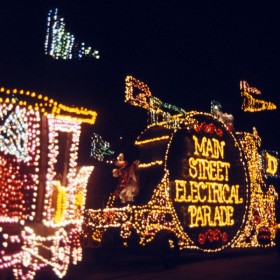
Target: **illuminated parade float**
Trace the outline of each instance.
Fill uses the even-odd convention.
[[[260,152],[261,140],[255,127],[251,132],[237,132],[233,125],[233,116],[221,111],[221,105],[213,100],[210,112],[186,111],[153,97],[147,85],[129,75],[126,79],[126,102],[148,110],[151,122],[133,144],[139,149],[139,159],[129,165],[125,160],[125,154],[120,154],[115,163],[116,167],[113,171],[113,177],[119,177],[119,184],[108,200],[107,206],[102,209],[86,209],[83,227],[85,246],[91,247],[112,248],[118,245],[129,248],[154,246],[167,265],[175,260],[181,249],[208,252],[217,252],[227,249],[256,248],[261,247],[270,248],[276,245],[279,226],[276,216],[276,209],[279,205],[276,182],[279,175],[279,161],[277,152],[265,150]],[[261,93],[242,81],[241,86],[241,94],[244,99],[242,110],[247,111],[273,110],[277,107],[273,103],[255,99],[252,95]]]
[[[93,170],[93,166],[78,166],[78,157],[81,128],[82,124],[94,124],[97,114],[93,111],[82,108],[65,106],[46,96],[33,92],[0,88],[0,190],[1,194],[0,215],[0,273],[12,268],[15,279],[33,279],[37,271],[45,267],[50,267],[60,279],[66,274],[70,263],[77,264],[82,258],[82,250],[80,242],[80,238],[88,179]]]

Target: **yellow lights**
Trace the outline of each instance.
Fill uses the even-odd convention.
[[[151,93],[148,86],[144,83],[131,76],[127,76],[125,81],[126,85],[125,94],[125,102],[127,102],[131,104],[131,105],[138,106],[145,109],[149,110],[149,97],[151,97]],[[134,92],[134,88],[137,88],[139,92],[137,94],[133,94]]]
[[[60,224],[63,220],[65,215],[67,198],[67,193],[65,187],[62,187],[59,181],[54,182],[54,183],[53,189],[54,187],[53,198],[52,197],[53,202],[55,211],[54,214],[54,223],[56,224]]]
[[[273,156],[268,153],[266,153],[267,161],[267,166],[266,171],[267,173],[272,175],[276,175],[276,174],[278,170],[278,160],[277,158]]]
[[[190,215],[190,222],[189,226],[190,228],[199,227],[204,227],[208,226],[213,227],[217,227],[233,226],[234,224],[233,215],[234,211],[234,207],[230,206],[216,206],[212,214],[212,208],[208,205],[204,205],[200,206],[190,205],[188,209],[188,211]]]
[[[255,94],[260,96],[261,92],[257,89],[249,86],[249,84],[245,81],[241,81],[240,84],[241,96],[244,98],[242,106],[242,110],[246,112],[257,112],[267,110],[273,110],[277,109],[277,107],[274,103],[255,98],[255,97],[251,96]]]
[[[230,167],[230,163],[228,162],[209,160],[198,158],[190,157],[189,160],[189,166],[190,166],[189,170],[188,170],[191,177],[200,180],[221,181],[228,181],[228,175]]]
[[[174,119],[171,113],[179,114],[186,116],[186,111],[183,109],[173,105],[163,102],[158,98],[152,95],[150,90],[148,86],[144,83],[131,76],[127,76],[125,80],[126,85],[125,96],[125,102],[127,102],[134,106],[140,107],[149,111],[150,119],[151,123],[168,122],[172,126],[177,125],[174,123]]]
[[[187,161],[183,165],[183,177],[190,180],[175,180],[175,193],[174,202],[182,204],[181,209],[183,215],[189,217],[188,226],[191,228],[216,227],[229,227],[234,226],[235,222],[234,217],[235,207],[232,205],[244,204],[244,199],[240,195],[240,186],[237,184],[229,184],[231,167],[230,162],[223,161],[225,157],[225,153],[228,148],[224,140],[219,140],[209,133],[210,136],[204,136],[199,138],[196,134],[191,136],[193,149],[193,153],[189,155]]]
[[[250,202],[247,206],[248,210],[248,217],[246,221],[244,229],[233,244],[232,247],[245,248],[250,247],[273,246],[277,227],[275,209],[275,202],[277,198],[277,194],[273,185],[267,186],[262,174],[264,170],[262,166],[261,157],[258,152],[260,145],[260,138],[255,128],[254,128],[252,134],[248,133],[240,133],[239,135],[243,150],[247,157],[247,163],[251,185],[250,183]],[[266,186],[264,189],[263,186]]]
[[[194,141],[195,150],[194,155],[199,156],[210,157],[214,159],[223,158],[224,158],[224,151],[225,141],[218,141],[218,140],[214,138],[211,138],[203,137],[200,143],[199,140],[194,134],[192,138]]]
[[[60,104],[59,103],[58,108],[55,108],[54,106],[53,111],[54,113],[57,112],[61,114],[66,113],[71,113],[75,115],[70,117],[72,117],[72,118],[85,123],[94,124],[97,116],[97,113],[93,111],[83,108],[76,108],[70,107]],[[77,117],[75,116],[76,114],[77,116]]]
[[[167,135],[166,136],[158,137],[150,139],[148,139],[140,141],[135,141],[135,143],[133,143],[137,146],[140,145],[147,144],[155,142],[165,140],[167,140],[171,137]]]
[[[83,233],[84,237],[88,237],[93,241],[100,243],[103,232],[110,227],[120,227],[120,235],[124,240],[124,244],[126,243],[126,239],[131,235],[131,230],[134,228],[140,237],[139,245],[144,246],[153,240],[157,232],[164,230],[175,231],[179,234],[182,234],[180,228],[178,221],[175,217],[175,213],[171,206],[172,205],[168,198],[168,193],[167,189],[166,178],[164,178],[162,182],[155,190],[150,202],[144,206],[132,206],[128,205],[121,208],[117,208],[109,207],[102,210],[100,209],[95,210],[91,209],[86,210],[83,229],[84,229]],[[173,217],[175,219],[166,219],[167,216]]]
[[[176,202],[199,203],[206,203],[214,204],[218,203],[223,204],[239,204],[243,203],[243,198],[239,196],[239,185],[234,185],[230,186],[227,184],[221,184],[205,182],[200,182],[190,181],[188,186],[186,181],[179,180],[175,180],[175,190],[176,194],[175,199]]]
[[[144,157],[139,166],[141,172],[156,172],[161,169],[164,175],[160,182],[155,185],[151,196],[146,205],[129,204],[120,208],[114,207],[116,200],[115,196],[110,196],[107,205],[104,209],[89,209],[85,211],[85,217],[83,227],[83,236],[94,243],[100,243],[104,232],[112,228],[119,228],[124,247],[129,245],[128,240],[133,229],[139,237],[139,245],[144,246],[153,241],[158,232],[165,230],[172,232],[178,237],[180,249],[201,250],[205,252],[217,252],[226,248],[269,247],[274,246],[274,239],[277,226],[275,212],[275,205],[276,193],[273,184],[267,187],[263,175],[264,168],[262,166],[265,160],[266,173],[278,174],[278,158],[271,152],[260,157],[259,150],[262,141],[254,127],[252,133],[241,133],[228,130],[225,124],[210,114],[192,111],[185,116],[181,115],[172,116],[172,124],[168,121],[157,122],[147,126],[135,142],[136,146],[143,150]],[[133,78],[127,78],[126,101],[138,106],[145,108],[150,92],[146,85]],[[184,137],[188,136],[184,143],[186,150],[172,148],[173,142],[182,143],[181,139],[175,137],[180,130],[184,130]],[[169,161],[172,150],[183,154],[173,154],[172,158],[178,158],[179,165]],[[140,96],[133,95],[132,87],[140,88]],[[141,196],[141,188],[149,188],[144,184],[140,189]],[[176,172],[174,177],[173,163]],[[156,148],[162,146],[162,151]]]
[[[81,200],[82,196],[86,196],[86,187],[87,181],[94,167],[83,167],[78,170],[77,167],[78,147],[81,130],[80,124],[72,123],[67,119],[63,119],[56,117],[48,116],[49,128],[49,150],[48,155],[49,169],[48,176],[49,181],[47,182],[43,216],[43,223],[48,226],[56,227],[61,226],[65,226],[74,222],[80,223],[84,204],[85,200]],[[59,141],[60,137],[65,137],[66,142],[71,139],[71,144],[69,147],[69,157],[67,179],[68,183],[67,186],[61,184],[64,183],[54,179],[59,175],[56,169],[56,164],[59,151]],[[80,197],[79,201],[76,200]]]
[[[198,180],[223,181],[227,181],[229,180],[228,176],[230,167],[230,163],[218,160],[216,159],[223,159],[224,155],[225,141],[218,141],[217,139],[204,137],[200,140],[193,134],[192,138],[194,142],[194,155],[197,157],[189,157],[189,169],[184,171],[190,174],[191,178]],[[214,159],[209,161],[208,158]]]
[[[239,204],[243,203],[243,198],[239,197],[239,185],[233,185],[231,186],[224,184],[197,182],[189,181],[189,188],[186,181],[176,180],[175,183],[175,189],[176,193],[174,202],[188,203],[188,206],[183,206],[184,211],[187,211],[190,217],[189,227],[203,227],[208,226],[212,227],[217,226],[221,227],[224,226],[230,226],[234,225],[234,221],[232,217],[234,213],[234,207],[228,204]],[[217,206],[211,207],[214,204],[220,204]],[[204,205],[200,205],[204,203]]]
[[[89,110],[85,108],[74,107],[70,107],[62,104],[60,104],[52,99],[49,99],[48,97],[41,94],[37,94],[34,92],[27,91],[25,92],[22,90],[18,91],[16,88],[12,91],[14,95],[20,94],[22,99],[24,96],[26,100],[19,102],[26,102],[26,106],[28,106],[28,110],[34,109],[35,111],[48,112],[54,115],[69,115],[72,119],[76,119],[77,121],[85,123],[94,124],[96,120],[97,114],[95,111]],[[3,99],[4,98],[0,97],[0,102],[6,101],[4,102],[8,103],[10,102],[14,103],[18,102],[17,99],[16,95],[15,97]],[[10,95],[11,91],[2,87],[0,91],[1,92],[7,95]]]
[[[75,210],[81,209],[85,203],[85,199],[84,194],[83,192],[78,192],[80,193],[75,194]]]
[[[257,99],[252,96],[248,93],[247,92],[243,92],[242,95],[244,98],[242,106],[242,110],[244,110],[244,112],[257,112],[267,110],[274,110],[277,108],[275,104],[271,102],[262,100],[261,99]]]
[[[96,112],[85,109],[65,106],[41,94],[20,90],[6,90],[3,86],[0,90],[0,222],[0,236],[3,241],[0,245],[1,252],[0,259],[0,269],[13,268],[14,278],[32,280],[36,276],[36,272],[46,266],[50,266],[58,277],[62,278],[67,272],[70,262],[77,264],[82,258],[82,251],[80,240],[88,179],[93,170],[93,166],[77,166],[81,128],[82,123],[94,124],[96,116]]]
[[[265,172],[265,176],[267,177],[278,178],[279,176],[279,162],[278,153],[274,151],[266,151],[266,150],[262,152],[262,162],[263,168]]]
[[[137,167],[142,168],[147,168],[152,166],[161,165],[163,164],[163,161],[156,161],[148,163],[143,163],[139,164],[139,166]]]

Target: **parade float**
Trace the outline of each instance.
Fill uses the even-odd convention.
[[[93,166],[78,166],[78,157],[80,137],[82,124],[93,125],[97,116],[96,112],[83,108],[66,106],[44,95],[22,90],[0,88],[0,201],[0,271],[1,275],[12,269],[16,279],[33,279],[38,271],[46,267],[51,268],[58,277],[62,278],[67,272],[69,264],[77,264],[82,258],[82,250],[80,242],[80,235],[84,211],[88,179],[93,170]]]
[[[126,79],[125,102],[143,108],[149,112],[150,122],[134,143],[139,151],[139,158],[130,163],[125,160],[125,154],[121,154],[116,158],[113,176],[119,180],[115,191],[110,194],[106,207],[99,209],[87,209],[84,216],[83,231],[83,246],[93,248],[109,248],[109,252],[117,246],[124,248],[146,248],[151,247],[161,256],[166,266],[177,260],[179,250],[187,250],[213,253],[228,249],[257,248],[270,248],[275,246],[278,241],[279,222],[276,214],[279,204],[276,184],[279,176],[279,160],[277,151],[261,150],[261,139],[255,126],[248,132],[238,131],[234,126],[233,115],[222,112],[220,103],[215,101],[211,102],[211,110],[207,112],[192,111],[188,112],[183,109],[164,102],[152,95],[148,85],[128,75]],[[240,83],[241,95],[244,99],[242,106],[243,111],[253,112],[276,109],[276,104],[254,97],[261,92],[243,81]]]

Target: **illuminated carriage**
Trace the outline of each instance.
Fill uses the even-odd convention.
[[[70,263],[75,264],[82,259],[82,249],[80,243],[80,234],[86,195],[86,188],[93,166],[77,166],[81,127],[83,123],[94,124],[97,113],[83,108],[68,107],[40,94],[33,92],[0,88],[0,201],[0,248],[0,273],[12,268],[15,277],[21,279],[33,279],[37,271],[46,266],[50,266],[59,278],[64,276]]]
[[[139,150],[139,163],[138,168],[140,181],[139,194],[128,202],[121,204],[119,198],[114,193],[110,196],[107,206],[103,209],[89,209],[85,210],[84,229],[84,236],[89,246],[113,246],[117,244],[130,247],[135,242],[142,247],[156,245],[161,255],[170,254],[176,257],[179,249],[186,249],[207,252],[215,252],[230,248],[274,247],[278,226],[276,218],[276,204],[278,197],[275,186],[269,179],[279,176],[279,165],[277,152],[260,151],[261,140],[255,128],[251,133],[235,131],[228,115],[222,119],[220,111],[209,113],[192,111],[188,112],[152,97],[148,87],[143,83],[131,77],[127,77],[126,101],[149,110],[152,121],[136,140],[135,145]],[[172,116],[167,110],[176,111]],[[138,95],[132,95],[136,87]]]

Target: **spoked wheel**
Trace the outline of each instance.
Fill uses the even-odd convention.
[[[60,278],[64,277],[67,272],[68,267],[70,262],[70,248],[69,241],[66,230],[61,230],[56,233],[56,237],[51,247],[53,270],[56,274]]]
[[[18,264],[15,265],[13,269],[14,278],[16,279],[25,280],[33,280],[36,274],[36,269],[38,261],[37,260],[33,258],[31,254],[25,251],[24,251],[22,255],[22,262]]]

